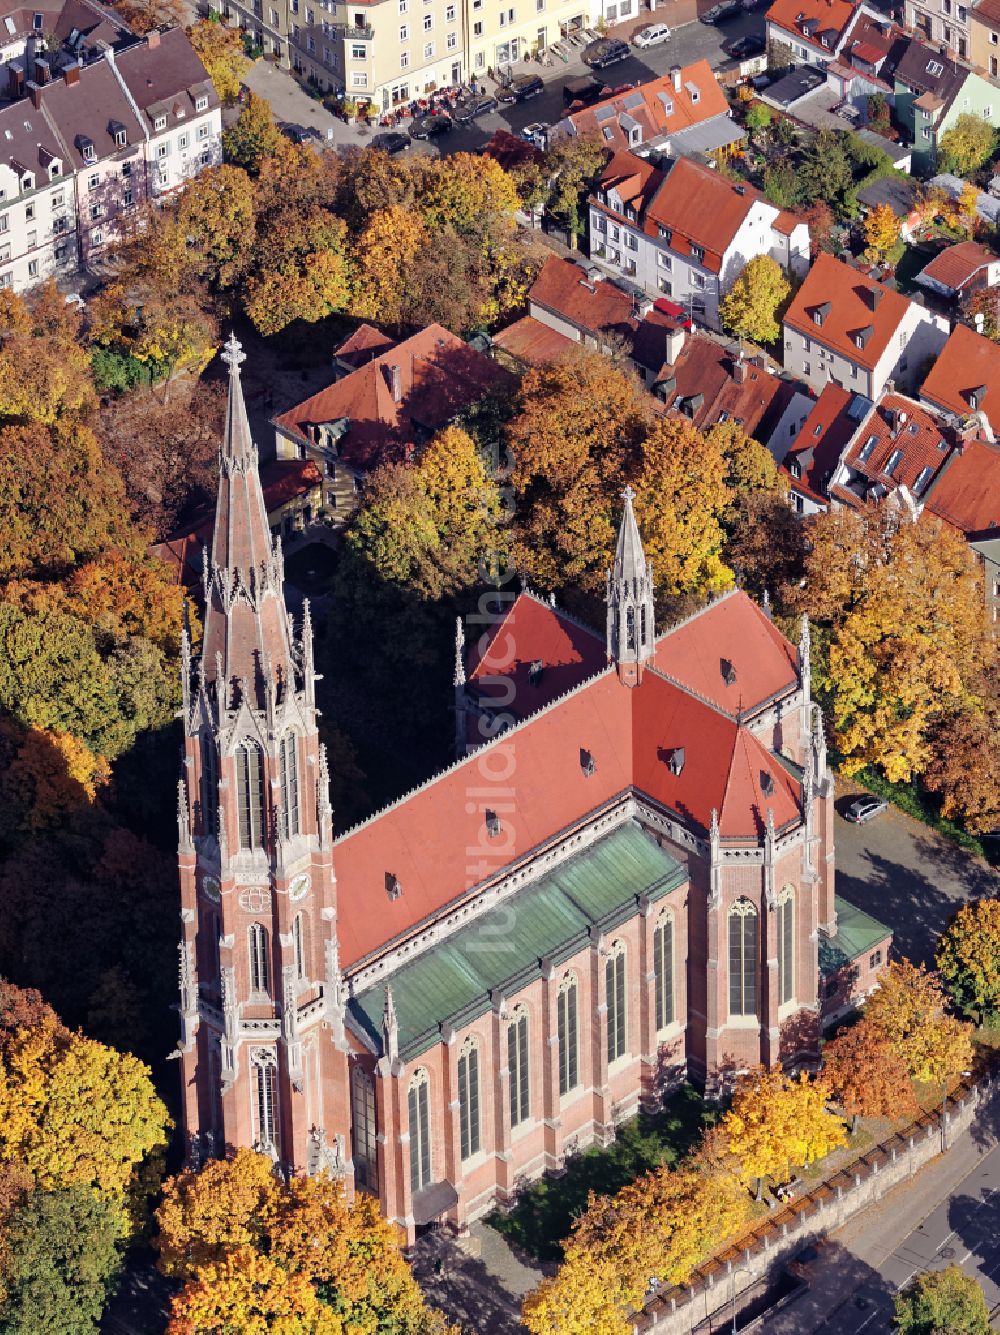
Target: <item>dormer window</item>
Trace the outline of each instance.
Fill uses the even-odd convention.
[[[154,130],[161,131],[166,129],[167,121],[166,115],[156,115],[154,119]]]
[[[592,754],[588,749],[580,748],[580,763],[581,769],[585,777],[591,777],[596,771],[596,763]]]
[[[868,326],[863,329],[858,331],[855,335],[855,343],[858,348],[863,350],[874,332],[873,326]]]
[[[790,466],[790,470],[792,475],[796,480],[800,480],[802,475],[801,464],[797,461],[793,461]]]
[[[697,261],[703,261],[705,256],[705,252],[703,247],[693,244],[690,246],[690,252],[693,259]]]
[[[58,178],[61,174],[61,163],[54,161],[49,164],[48,172],[50,181]]]
[[[392,872],[385,872],[385,887],[387,895],[390,901],[394,902],[399,899],[402,893],[402,888],[398,879]]]
[[[205,94],[198,96],[195,100],[195,108],[196,112],[202,112],[208,109],[208,98]]]
[[[661,226],[658,229],[659,238],[669,244],[672,242],[672,233],[671,229]]]
[[[96,149],[93,141],[88,138],[84,138],[79,141],[79,145],[82,156],[85,163],[91,164],[97,161]]]
[[[943,71],[943,65],[939,62],[932,60],[930,60],[926,68],[926,73],[934,77],[939,76]]]
[[[822,326],[831,309],[831,302],[825,302],[814,309],[813,314],[814,323],[819,326]]]
[[[980,407],[987,392],[987,386],[983,385],[969,392],[969,402],[970,408],[974,411]]]
[[[44,16],[40,13],[34,13],[32,23],[33,31],[40,32],[44,30]]]

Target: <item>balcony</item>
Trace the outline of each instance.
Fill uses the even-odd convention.
[[[360,40],[369,41],[373,39],[374,35],[373,29],[369,26],[344,26],[341,30],[346,40]]]

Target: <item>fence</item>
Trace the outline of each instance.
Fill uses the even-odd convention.
[[[764,1281],[773,1280],[777,1271],[805,1246],[837,1228],[941,1153],[942,1145],[969,1130],[979,1108],[992,1099],[999,1078],[995,1062],[984,1062],[949,1095],[940,1109],[919,1116],[905,1128],[867,1151],[817,1186],[771,1213],[750,1231],[695,1270],[687,1284],[657,1293],[633,1319],[633,1333],[655,1331],[657,1335],[687,1335],[698,1325]],[[735,1289],[734,1271],[738,1272],[740,1287]]]

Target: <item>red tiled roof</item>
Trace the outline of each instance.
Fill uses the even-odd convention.
[[[643,143],[682,131],[728,113],[728,103],[707,60],[702,59],[680,70],[680,88],[675,88],[670,74],[576,112],[567,118],[579,135],[590,135],[609,148],[628,149],[631,140],[619,121],[623,114],[631,118],[640,128]],[[689,84],[697,90],[697,101],[692,95]]]
[[[495,335],[493,340],[494,346],[505,351],[513,357],[528,365],[543,365],[555,360],[576,346],[576,341],[527,315]]]
[[[701,247],[705,253],[702,263],[713,272],[720,272],[722,258],[755,203],[765,198],[753,187],[735,182],[690,159],[678,159],[646,211],[647,230],[654,232],[656,228],[665,227],[673,233],[668,247],[679,254],[690,255],[692,244]]]
[[[963,324],[957,324],[935,361],[921,388],[921,398],[963,417],[971,412],[970,394],[984,386],[987,392],[977,406],[984,411],[994,432],[1000,434],[1000,346],[975,332]]]
[[[396,346],[396,341],[370,325],[363,323],[334,349],[334,356],[342,362],[349,364],[355,369],[365,364],[375,356]]]
[[[907,299],[825,252],[819,253],[785,316],[785,324],[869,370],[874,369],[893,336],[909,305]],[[869,330],[862,348],[857,345],[856,337]],[[874,307],[872,294],[881,294]],[[813,317],[823,314],[821,325]]]
[[[311,441],[309,427],[345,418],[350,423],[339,444],[341,457],[350,465],[366,471],[383,462],[406,457],[421,437],[442,427],[489,392],[513,387],[513,378],[510,373],[436,323],[377,356],[358,369],[274,419],[275,427],[305,442]],[[391,384],[394,369],[399,373],[400,400],[394,400]]]
[[[1000,447],[980,440],[973,440],[954,452],[932,486],[926,497],[926,508],[967,535],[976,535],[1000,529]]]
[[[642,214],[664,179],[664,173],[646,159],[641,158],[629,151],[618,150],[613,155],[599,178],[598,187],[606,191],[615,190],[625,204],[631,204],[638,214]]]
[[[831,381],[825,386],[784,459],[781,470],[788,476],[791,487],[802,492],[818,503],[826,504],[825,485],[835,468],[845,445],[857,428],[857,422],[848,415],[847,410],[852,398],[850,393]],[[795,477],[792,471],[792,463],[797,463],[801,476]]]
[[[619,331],[627,336],[637,322],[633,320],[634,300],[621,289],[601,278],[591,279],[578,263],[552,255],[545,262],[529,292],[529,303],[539,305],[560,316],[583,331]]]
[[[834,31],[839,40],[851,21],[857,8],[857,0],[853,4],[847,0],[774,0],[766,15],[766,21],[793,33],[799,41],[807,42],[819,50],[833,51],[837,44],[836,40],[824,47],[820,40],[820,33]],[[802,22],[814,19],[818,25],[812,37],[807,37],[803,31]]]
[[[673,365],[664,365],[660,372],[661,388],[658,393],[669,411],[689,417],[699,429],[714,425],[725,416],[736,420],[748,434],[766,442],[791,394],[788,383],[768,373],[754,362],[744,361],[741,382],[736,379],[737,365],[734,353],[716,341],[700,333],[688,333],[682,351]],[[674,377],[674,389],[664,391],[662,384],[665,377]]]
[[[958,291],[982,269],[990,264],[1000,263],[1000,257],[976,241],[966,241],[943,248],[923,269],[919,277],[932,279],[951,291]]]
[[[904,484],[918,500],[923,496],[932,479],[947,460],[954,438],[937,416],[908,397],[893,393],[884,394],[860,427],[844,461],[851,469],[873,483],[881,482],[887,491]],[[883,471],[897,450],[901,454],[889,475]]]

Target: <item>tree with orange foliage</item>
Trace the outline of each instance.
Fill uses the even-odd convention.
[[[408,209],[396,204],[372,215],[356,238],[352,257],[353,289],[351,312],[360,319],[372,319],[390,325],[398,325],[402,322],[408,277],[419,254],[431,242],[424,223]]]
[[[22,825],[29,830],[59,827],[71,813],[92,804],[98,792],[110,779],[110,766],[105,757],[95,753],[80,739],[68,732],[29,729],[25,734],[10,765],[0,781],[9,801],[13,799],[23,812]]]
[[[315,208],[304,216],[299,213],[273,220],[266,230],[256,256],[259,273],[247,283],[245,302],[247,313],[264,336],[276,333],[297,319],[314,322],[346,307],[351,294],[346,224],[325,210]]]
[[[339,1314],[322,1302],[306,1276],[288,1271],[276,1258],[249,1247],[226,1253],[219,1261],[208,1264],[173,1298],[166,1335],[217,1335],[224,1331],[261,1332],[275,1330],[295,1335],[345,1335],[346,1328]]]
[[[0,425],[27,425],[35,422],[49,427],[59,421],[87,419],[96,405],[87,352],[79,340],[80,316],[73,306],[67,304],[52,280],[29,293],[20,296],[8,288],[0,292]]]
[[[870,258],[877,260],[882,258],[899,242],[900,232],[900,224],[891,206],[887,204],[877,204],[870,209],[864,221],[863,232]]]
[[[863,1014],[870,1031],[887,1043],[916,1082],[939,1084],[952,1082],[972,1061],[971,1024],[961,1022],[947,1012],[945,996],[939,975],[902,958],[894,961],[881,973],[879,989],[866,1001]]]
[[[918,1109],[909,1072],[905,1063],[886,1037],[862,1018],[852,1027],[843,1029],[823,1048],[823,1078],[828,1083],[831,1094],[846,1115],[852,1119],[852,1133],[856,1131],[859,1117],[898,1117],[914,1114]]]

